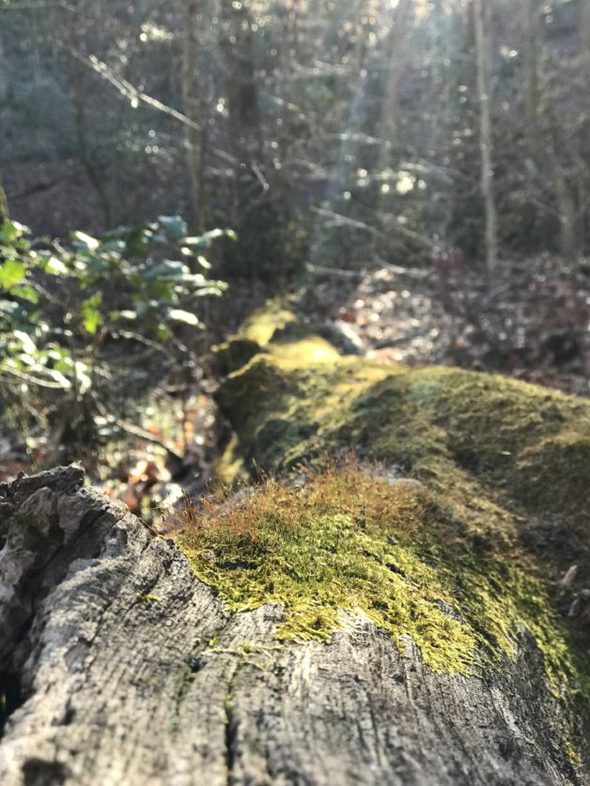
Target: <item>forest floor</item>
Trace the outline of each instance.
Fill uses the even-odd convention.
[[[491,289],[481,275],[456,268],[450,270],[410,268],[385,265],[358,273],[327,268],[311,271],[311,280],[293,297],[294,307],[303,320],[314,326],[331,325],[362,353],[381,362],[398,362],[413,366],[439,364],[498,372],[584,396],[590,395],[590,266],[582,265],[574,270],[549,255],[504,265],[502,276]],[[181,396],[156,389],[150,400],[141,403],[143,436],[131,435],[105,445],[94,458],[90,473],[93,481],[113,497],[123,500],[132,511],[151,521],[160,507],[177,503],[186,492],[195,497],[205,492],[213,476],[223,431],[212,396],[216,381],[210,374],[197,389],[185,390]],[[218,316],[218,335],[228,334],[237,328],[240,319],[266,299],[265,286],[255,282],[234,282],[228,297],[232,309],[223,307]],[[5,437],[0,442],[0,481],[40,467],[30,455],[15,449],[14,441]]]
[[[303,299],[303,306],[309,318],[321,316],[356,332],[364,350],[371,357],[413,365],[442,364],[502,373],[584,396],[590,395],[590,267],[584,264],[574,269],[554,257],[545,255],[505,265],[497,283],[490,289],[481,273],[455,270],[444,276],[436,270],[384,266],[353,277],[335,273],[319,277]]]

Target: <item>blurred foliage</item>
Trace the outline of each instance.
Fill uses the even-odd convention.
[[[92,420],[89,410],[108,413],[108,400],[97,381],[109,379],[119,366],[123,368],[129,362],[128,349],[116,350],[118,340],[152,347],[177,357],[179,362],[194,370],[196,361],[182,341],[183,326],[203,331],[207,328],[199,315],[201,298],[220,296],[227,290],[227,283],[209,278],[211,266],[204,253],[221,237],[236,237],[232,231],[215,230],[198,237],[188,236],[186,222],[178,216],[161,217],[157,221],[135,227],[120,227],[98,238],[79,232],[73,233],[67,246],[47,239],[33,240],[27,228],[9,219],[0,226],[0,375],[4,392],[10,389],[14,396],[27,400],[29,413],[44,391],[49,391],[71,417]]]

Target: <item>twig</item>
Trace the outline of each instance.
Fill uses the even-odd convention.
[[[349,226],[369,233],[376,236],[385,237],[385,234],[379,230],[365,223],[348,217],[325,208],[312,207],[310,211],[326,218],[332,219],[336,226]]]
[[[7,374],[27,383],[36,385],[36,386],[48,389],[59,390],[66,390],[63,384],[56,382],[52,382],[45,380],[41,380],[26,373],[4,367],[5,368],[0,368],[0,376],[3,374]]]
[[[154,109],[167,114],[185,125],[200,132],[201,126],[186,115],[142,91],[137,88],[125,79],[119,76],[104,62],[92,54],[87,56],[75,49],[69,48],[71,55],[92,70],[111,85],[134,106],[143,103]]]
[[[145,337],[135,332],[131,331],[116,329],[117,328],[110,330],[111,336],[115,339],[121,338],[127,340],[134,341],[169,357],[169,350],[163,345]]]
[[[138,426],[115,419],[113,423],[128,435],[133,436],[162,448],[171,456],[181,462],[183,462],[185,457],[181,454],[172,446],[148,431]]]
[[[133,108],[142,103],[149,107],[165,114],[184,125],[197,131],[201,130],[200,124],[181,112],[140,90],[124,78],[119,76],[103,61],[91,54],[87,56],[75,49],[67,47],[71,55],[115,88],[119,94],[129,102]],[[236,164],[237,158],[218,148],[212,148],[211,152],[216,156],[229,163]]]
[[[65,2],[55,1],[57,2],[44,2],[40,3],[30,2],[8,2],[0,5],[0,11],[19,11],[30,10],[35,11],[40,10],[44,10],[52,8],[60,8],[73,14],[76,10],[70,5]]]
[[[321,275],[325,274],[337,276],[345,278],[360,278],[362,275],[362,271],[358,270],[348,270],[327,266],[308,263],[305,268],[309,273],[314,274]]]

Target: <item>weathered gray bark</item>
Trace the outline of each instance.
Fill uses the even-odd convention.
[[[177,786],[243,784],[427,784],[544,785],[584,783],[582,776],[560,751],[563,721],[558,704],[544,691],[542,669],[532,639],[522,637],[518,661],[483,679],[437,675],[424,666],[416,649],[409,644],[409,656],[400,655],[390,638],[364,618],[352,617],[330,642],[277,646],[272,633],[282,613],[275,605],[231,616],[209,589],[194,578],[187,563],[171,542],[154,537],[139,521],[97,493],[82,486],[82,471],[70,468],[0,486],[0,659],[5,726],[0,745],[0,782],[4,786]]]

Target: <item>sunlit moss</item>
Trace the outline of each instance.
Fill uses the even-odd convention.
[[[530,655],[532,640],[553,694],[590,696],[590,665],[586,656],[588,639],[568,625],[556,603],[557,580],[576,558],[580,576],[590,578],[590,402],[499,376],[446,368],[409,369],[401,366],[383,366],[359,357],[342,357],[321,339],[292,324],[272,334],[274,339],[223,382],[217,399],[236,432],[231,457],[242,456],[245,470],[282,476],[307,467],[307,482],[298,491],[272,479],[235,503],[225,500],[206,509],[197,526],[180,533],[179,542],[198,577],[215,589],[231,609],[238,611],[276,601],[285,611],[276,635],[283,639],[326,639],[352,615],[363,614],[391,636],[402,654],[413,641],[428,666],[438,672],[467,675],[503,668],[519,656],[524,639]],[[332,460],[353,448],[355,457],[337,471],[324,469]],[[561,533],[558,542],[547,536],[547,526]],[[573,729],[575,713],[568,714]]]
[[[558,602],[558,580],[576,559],[580,580],[590,579],[590,402],[509,379],[448,368],[409,369],[401,366],[383,366],[359,357],[343,357],[307,331],[291,326],[276,333],[268,346],[225,380],[217,399],[236,432],[232,460],[240,453],[247,471],[290,477],[304,465],[309,476],[302,490],[291,489],[272,479],[234,505],[228,499],[208,509],[197,526],[180,534],[179,542],[198,577],[215,589],[232,610],[239,611],[275,601],[284,609],[277,636],[283,639],[328,639],[338,627],[360,613],[389,634],[403,655],[413,642],[431,670],[453,674],[476,675],[491,669],[503,670],[523,652],[536,654],[551,693],[565,697],[571,740],[577,737],[580,704],[574,712],[575,696],[590,697],[590,665],[587,657],[588,637],[568,623]],[[335,472],[324,468],[352,448],[356,459]],[[577,760],[575,746],[564,740],[571,761]]]
[[[244,463],[243,457],[240,452],[237,438],[234,434],[215,465],[215,474],[216,480],[224,486],[229,487],[236,482],[248,479]]]
[[[279,342],[271,344],[268,349],[275,360],[279,362],[282,368],[286,369],[290,368],[294,370],[301,368],[302,362],[306,365],[310,366],[326,364],[333,364],[342,359],[340,354],[331,343],[318,336],[310,336],[295,342]]]
[[[253,312],[242,325],[239,334],[241,338],[254,341],[261,347],[268,345],[276,331],[284,327],[288,324],[296,321],[296,316],[285,305],[282,299],[269,300],[264,306],[263,306]]]
[[[590,402],[502,377],[446,368],[411,369],[381,366],[359,358],[337,358],[327,363],[309,362],[306,341],[297,341],[282,355],[279,347],[271,353],[256,357],[227,380],[218,396],[250,458],[269,473],[286,468],[301,460],[352,445],[360,455],[383,461],[424,482],[434,491],[444,492],[446,503],[465,524],[489,540],[491,529],[496,539],[512,538],[516,534],[515,515],[527,511],[568,517],[569,526],[576,527],[587,549],[590,544],[590,483]]]
[[[401,481],[389,482],[350,464],[309,476],[301,489],[291,489],[271,480],[240,501],[209,505],[198,523],[180,534],[179,543],[199,578],[216,589],[232,610],[241,611],[274,601],[284,607],[284,617],[276,635],[282,639],[325,639],[343,622],[343,612],[363,613],[389,633],[403,653],[412,640],[419,648],[425,662],[435,671],[468,674],[517,655],[519,637],[527,630],[532,633],[543,656],[550,684],[558,692],[575,672],[569,657],[565,636],[532,565],[516,554],[473,556],[476,550],[466,531],[459,540],[436,497],[419,484]]]
[[[444,495],[447,504],[474,531],[478,531],[490,546],[501,549],[503,541],[519,534],[521,516],[541,516],[563,521],[570,534],[569,544],[577,540],[576,558],[582,567],[590,568],[590,484],[590,402],[499,376],[479,374],[453,369],[429,368],[392,374],[356,402],[337,438],[359,445],[375,458],[396,464]],[[538,538],[540,552],[558,571],[568,568],[568,538],[564,539],[562,551],[550,549]]]
[[[267,471],[274,471],[300,459],[307,453],[326,448],[327,433],[349,419],[351,407],[361,394],[386,377],[389,371],[380,365],[341,356],[322,339],[303,339],[299,341],[274,345],[271,352],[256,356],[246,366],[230,375],[218,393],[219,403],[232,422],[242,445],[247,446],[252,458]],[[310,361],[310,342],[316,351]]]

